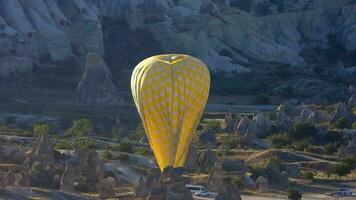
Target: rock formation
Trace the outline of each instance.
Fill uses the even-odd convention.
[[[134,191],[135,189],[135,196],[138,197],[146,197],[150,194],[150,190],[147,184],[142,177],[141,177],[138,182],[135,186]]]
[[[254,118],[252,121],[252,123],[254,123],[256,127],[255,130],[255,135],[258,136],[263,136],[268,135],[268,132],[271,126],[271,122],[269,118],[263,114],[262,113],[258,113]]]
[[[162,173],[162,175],[156,187],[152,189],[147,199],[150,200],[193,200],[192,194],[191,194],[190,190],[185,187],[185,184],[181,176],[175,173],[173,169],[174,168],[166,168]]]
[[[266,179],[262,176],[261,176],[257,178],[256,183],[256,190],[258,190],[260,192],[268,192],[269,190],[269,185],[267,179]]]
[[[74,187],[75,175],[74,171],[70,165],[66,165],[66,167],[62,175],[61,179],[61,183],[60,190],[63,191],[72,193],[75,192]]]
[[[147,176],[145,180],[146,184],[150,191],[157,186],[157,185],[159,181],[161,176],[161,172],[159,168],[151,168],[149,171]]]
[[[240,121],[236,121],[235,128],[234,126],[233,134],[234,134],[238,135],[241,145],[248,145],[252,143],[256,136],[256,133],[259,133],[264,131],[266,131],[258,128],[260,127],[257,127],[256,121],[252,121],[247,118],[248,117],[242,117]]]
[[[101,160],[100,160],[96,151],[88,149],[75,149],[71,158],[66,161],[66,166],[65,170],[62,175],[61,182],[61,190],[71,192],[75,189],[73,187],[75,183],[80,177],[84,177],[86,181],[86,187],[90,190],[95,191],[96,185],[103,177],[103,164]]]
[[[27,156],[23,164],[23,167],[25,171],[29,171],[32,167],[33,163],[37,162],[41,163],[46,169],[48,167],[52,169],[55,163],[55,159],[53,149],[53,144],[51,140],[49,139],[47,134],[41,134],[35,142],[35,144],[32,149],[31,151]]]
[[[356,106],[356,94],[354,94],[349,100],[347,105],[349,109],[350,107],[351,111],[353,107]]]
[[[30,78],[33,72],[33,67],[32,60],[27,57],[10,56],[6,57],[0,58],[0,69],[1,85],[8,87],[12,87],[12,86],[16,87],[21,86],[26,86],[27,82],[31,81],[31,79]]]
[[[275,183],[279,184],[284,185],[288,184],[288,177],[286,177],[284,173],[283,175],[278,166],[274,161],[270,161],[267,168],[268,176],[268,181],[271,183]]]
[[[210,191],[218,192],[223,185],[224,174],[223,169],[223,162],[221,161],[217,161],[214,165],[214,166],[211,171],[209,176],[208,183],[208,187]]]
[[[324,111],[318,110],[314,111],[307,117],[307,121],[308,120],[313,123],[316,124],[324,123],[329,122],[330,118],[330,115]]]
[[[112,77],[111,73],[109,69],[105,63],[98,54],[90,53],[86,57],[85,66],[85,70],[82,79],[77,87],[77,101],[86,104],[95,104],[99,105],[110,104],[118,104],[123,102],[118,93],[115,86],[112,81],[111,77]]]
[[[236,121],[238,121],[238,118],[235,119],[232,114],[233,113],[228,112],[230,113],[226,113],[225,116],[225,122],[224,129],[223,127],[224,132],[229,133],[233,132],[233,131]]]
[[[115,188],[115,182],[114,178],[110,177],[107,177],[107,178],[100,180],[98,185],[99,193],[100,198],[104,199],[114,197],[115,195],[115,191],[114,186]]]
[[[185,167],[183,168],[190,170],[196,170],[197,168],[197,162],[198,158],[197,154],[197,150],[194,144],[191,144],[189,148],[185,163]]]
[[[59,62],[72,55],[81,58],[91,51],[104,57],[104,41],[107,52],[122,46],[120,50],[124,52],[128,46],[134,49],[132,59],[122,59],[126,66],[133,66],[144,57],[141,48],[134,48],[142,46],[136,35],[129,33],[143,32],[152,40],[156,40],[156,45],[148,46],[144,50],[156,53],[167,52],[180,52],[193,55],[204,61],[213,71],[245,73],[257,70],[269,72],[264,80],[257,76],[250,81],[256,81],[259,85],[268,83],[271,93],[292,92],[298,94],[306,94],[310,97],[331,95],[331,89],[336,87],[336,91],[346,90],[346,86],[339,86],[340,77],[345,80],[352,80],[355,63],[352,58],[352,53],[356,48],[356,33],[352,28],[355,22],[355,6],[353,0],[329,1],[321,3],[317,0],[303,1],[289,1],[278,2],[255,0],[244,3],[233,1],[219,1],[199,0],[198,2],[153,0],[149,2],[128,0],[82,1],[66,1],[40,0],[32,2],[17,0],[0,0],[0,58],[8,56],[28,57],[34,63]],[[124,39],[108,40],[110,23],[108,19],[119,21],[125,23],[120,28],[128,31]],[[285,70],[290,74],[302,74],[302,78],[296,76],[283,80],[270,82],[270,77],[275,78],[282,75]],[[344,56],[335,55],[333,61],[322,52],[332,53],[345,51]],[[309,66],[313,66],[317,69],[327,66],[331,70],[318,70],[314,74]],[[342,63],[342,68],[336,67],[335,62]],[[324,81],[323,76],[330,77]],[[282,71],[278,66],[284,66]],[[266,66],[270,67],[267,71]]]
[[[339,120],[339,119],[344,118],[346,119],[349,124],[351,124],[353,122],[353,118],[352,114],[350,110],[346,105],[347,104],[342,103],[337,106],[337,107],[331,118],[330,123],[333,124]]]
[[[210,172],[210,170],[214,165],[217,160],[217,158],[216,156],[211,150],[207,149],[206,150],[200,151],[198,155],[198,159],[197,162],[199,170],[205,172]]]
[[[300,171],[297,165],[291,164],[289,165],[287,165],[286,168],[286,172],[287,176],[296,178],[300,176]]]
[[[356,156],[356,134],[349,142],[347,146],[343,146],[343,145],[341,146],[337,156],[340,158],[352,158]]]
[[[241,197],[239,189],[235,186],[230,183],[224,183],[226,184],[222,184],[221,188],[220,188],[216,198],[214,199],[219,200],[241,200]]]
[[[199,141],[203,144],[208,144],[215,145],[217,144],[217,140],[214,132],[211,128],[207,128],[206,130],[203,130],[199,136]]]

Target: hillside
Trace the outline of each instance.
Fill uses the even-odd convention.
[[[127,91],[132,68],[142,59],[154,54],[175,52],[193,55],[203,60],[212,71],[212,92],[216,94],[258,94],[263,93],[271,95],[308,98],[315,102],[343,99],[348,86],[355,79],[356,55],[356,3],[352,0],[329,1],[319,0],[306,1],[302,0],[257,0],[249,1],[227,0],[200,0],[196,1],[174,0],[151,0],[147,1],[133,0],[118,1],[114,0],[78,0],[72,1],[44,0],[28,1],[22,0],[0,0],[0,61],[1,87],[11,87],[44,88],[52,90],[75,90],[84,70],[84,58],[90,51],[103,57],[113,74],[113,81],[119,91]]]

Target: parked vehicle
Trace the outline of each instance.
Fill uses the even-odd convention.
[[[339,190],[339,191],[332,193],[332,196],[343,197],[353,196],[352,195],[352,193],[351,189],[342,188],[342,189]]]
[[[187,188],[191,191],[193,195],[198,196],[209,196],[210,194],[210,192],[206,190],[204,186],[198,185],[193,185],[187,184],[186,187]]]

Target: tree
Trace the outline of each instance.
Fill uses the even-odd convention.
[[[94,127],[91,120],[89,119],[84,118],[74,121],[72,127],[68,130],[66,131],[65,135],[70,137],[71,136],[86,136],[93,132],[94,132]]]
[[[33,127],[33,131],[36,135],[49,134],[50,132],[50,126],[48,124],[42,123],[36,123],[38,124],[34,124]]]
[[[302,198],[302,193],[299,191],[295,189],[288,189],[287,194],[288,199],[297,200],[303,199]]]
[[[341,163],[336,165],[335,165],[329,169],[328,174],[335,174],[339,176],[339,177],[346,176],[351,172],[352,168],[348,163],[344,162]]]
[[[308,137],[312,137],[314,138],[317,134],[318,132],[315,126],[307,122],[301,122],[303,123],[299,123],[295,124],[291,130],[291,135],[292,133],[293,138],[298,139],[302,139]]]
[[[336,121],[334,125],[336,128],[343,129],[348,128],[348,120],[344,117],[342,117]]]

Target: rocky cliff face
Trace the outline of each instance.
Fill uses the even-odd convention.
[[[125,76],[125,70],[130,71],[138,61],[149,54],[179,52],[193,55],[203,60],[213,72],[221,72],[236,76],[240,74],[251,74],[248,81],[257,82],[250,89],[268,84],[257,91],[279,94],[292,89],[297,96],[317,91],[327,93],[341,83],[350,83],[355,77],[356,71],[356,3],[351,0],[334,1],[330,0],[250,0],[198,0],[194,1],[178,0],[121,0],[75,0],[71,1],[47,0],[26,1],[22,0],[0,0],[0,58],[12,56],[31,58],[33,63],[57,62],[73,55],[80,59],[90,51],[105,57],[106,61],[116,77]],[[110,33],[116,32],[119,38]],[[115,59],[115,52],[120,52]]]

